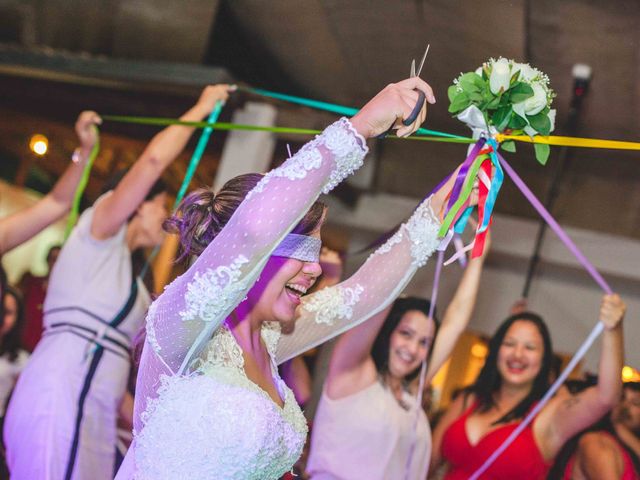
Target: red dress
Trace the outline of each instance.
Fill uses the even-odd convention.
[[[482,437],[476,445],[471,445],[466,432],[466,421],[468,417],[478,406],[475,402],[464,414],[451,424],[444,434],[442,441],[442,456],[449,464],[449,469],[444,480],[459,480],[468,479],[517,427],[518,423],[510,423],[489,432]],[[550,466],[544,459],[535,441],[531,425],[529,425],[515,440],[503,454],[499,456],[496,460],[480,478],[484,480],[537,480],[545,478]]]
[[[31,353],[34,350],[42,335],[43,329],[43,306],[46,295],[46,285],[49,277],[38,277],[27,273],[21,281],[20,285],[24,300],[25,312],[25,324],[21,336],[22,346]]]
[[[620,444],[619,440],[613,435],[602,430],[600,433],[607,435],[617,444],[623,459],[623,463],[624,465],[622,475],[619,480],[638,480],[640,477],[634,468],[633,462],[628,452]],[[576,455],[574,453],[568,462],[564,473],[563,480],[571,480]]]

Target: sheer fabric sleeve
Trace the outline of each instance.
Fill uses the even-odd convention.
[[[431,210],[430,197],[419,206],[407,222],[403,224],[391,238],[374,252],[352,277],[332,287],[328,287],[303,298],[295,328],[291,334],[283,334],[278,343],[276,361],[282,363],[338,335],[368,319],[388,306],[405,288],[419,267],[423,266],[439,244],[438,233],[441,224]]]
[[[344,118],[330,126],[322,133],[279,167],[269,172],[247,196],[221,232],[198,258],[188,271],[170,284],[149,309],[146,326],[147,336],[142,356],[138,388],[143,387],[142,395],[151,395],[157,388],[159,374],[178,375],[187,373],[200,352],[220,324],[242,300],[257,278],[272,251],[295,226],[322,192],[327,193],[347,176],[360,167],[368,150],[365,141],[353,128],[349,121]]]

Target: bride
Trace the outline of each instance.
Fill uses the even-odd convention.
[[[169,285],[148,311],[146,336],[137,382],[134,441],[116,479],[158,480],[169,479],[276,479],[291,468],[301,452],[307,432],[307,425],[292,393],[278,376],[276,365],[370,318],[393,301],[436,248],[440,218],[455,175],[437,192],[420,205],[398,232],[372,255],[356,274],[341,284],[304,296],[319,276],[320,227],[324,219],[324,206],[316,201],[319,193],[326,193],[362,165],[367,149],[365,138],[377,137],[393,123],[399,137],[413,133],[426,118],[426,102],[411,125],[403,124],[419,101],[418,89],[425,93],[430,104],[435,102],[430,86],[417,77],[387,86],[351,119],[341,118],[282,165],[265,175],[249,174],[230,179],[217,195],[204,189],[193,192],[182,202],[177,215],[167,222],[166,228],[180,236],[182,258],[198,257],[188,271]],[[280,328],[296,322],[293,334],[280,334]]]

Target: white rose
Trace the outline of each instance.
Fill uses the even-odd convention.
[[[525,101],[513,104],[513,111],[524,118],[527,115],[535,115],[547,106],[547,93],[544,87],[538,83],[535,83],[531,85],[534,94]]]
[[[481,66],[479,67],[475,70],[475,73],[480,76],[482,76],[483,67]]]
[[[551,123],[551,127],[550,132],[553,132],[555,128],[556,114],[556,109],[551,109],[549,112],[548,117]]]
[[[491,92],[495,95],[499,94],[501,89],[505,91],[509,88],[511,75],[511,70],[507,59],[502,58],[493,63],[491,74],[489,79]]]
[[[534,78],[537,74],[537,73],[530,65],[526,64],[518,64],[518,68],[516,69],[520,71],[520,74],[518,80],[527,82],[528,81]]]

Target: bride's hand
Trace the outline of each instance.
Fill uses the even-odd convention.
[[[435,104],[435,99],[432,88],[428,84],[418,77],[413,77],[397,83],[388,85],[363,107],[351,120],[353,127],[365,138],[375,137],[387,131],[392,124],[398,136],[407,136],[416,131],[425,120],[427,111],[427,103]],[[413,123],[407,126],[403,125],[402,121],[409,118],[418,101],[420,96],[416,89],[424,93],[426,98],[416,119]]]

